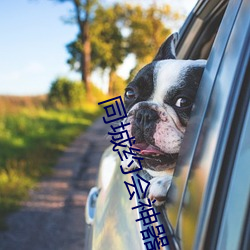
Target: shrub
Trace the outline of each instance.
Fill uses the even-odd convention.
[[[82,83],[80,82],[73,81],[69,79],[65,78],[58,78],[52,83],[48,97],[49,102],[52,106],[56,107],[60,107],[64,106],[69,107],[81,107],[83,104],[84,99],[85,101],[85,91]]]
[[[113,95],[116,96],[121,95],[123,98],[124,92],[124,91],[126,87],[127,84],[125,80],[116,74],[113,77],[112,82],[113,80]]]
[[[97,105],[97,103],[105,100],[109,98],[108,95],[105,94],[101,89],[97,87],[93,84],[90,85],[91,90],[92,102],[93,103],[96,105]]]

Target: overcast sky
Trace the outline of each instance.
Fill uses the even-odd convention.
[[[70,71],[69,67],[66,63],[68,56],[65,45],[70,42],[76,37],[77,31],[77,27],[73,25],[65,25],[62,20],[62,16],[66,17],[72,7],[70,3],[60,4],[55,4],[48,0],[19,0],[15,1],[5,0],[1,0],[0,7],[0,32],[1,36],[0,43],[0,94],[23,95],[30,95],[43,94],[48,92],[51,83],[57,76],[67,76],[76,79],[80,79],[79,75]],[[178,8],[183,12],[188,12],[193,6],[196,0],[165,0],[157,1],[157,4],[161,2],[173,4],[173,8]],[[103,0],[108,4],[112,0]],[[125,75],[127,74],[120,69],[121,74]],[[134,3],[136,0],[126,2]],[[145,3],[147,1],[136,1]]]

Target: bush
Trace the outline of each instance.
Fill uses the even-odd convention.
[[[113,95],[116,96],[121,95],[123,98],[124,92],[124,91],[126,87],[127,84],[125,80],[116,74],[113,77],[112,82],[113,80]]]
[[[66,78],[58,78],[52,83],[48,97],[49,102],[52,106],[57,107],[79,107],[83,106],[83,103],[85,99],[85,91],[82,83],[80,82],[73,81]]]
[[[92,103],[95,103],[93,104],[97,105],[97,103],[105,100],[109,98],[109,96],[104,93],[101,89],[97,87],[93,84],[91,84],[90,87],[91,91]]]

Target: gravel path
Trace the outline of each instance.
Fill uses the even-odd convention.
[[[100,157],[103,151],[110,143],[106,136],[109,129],[100,118],[86,132],[81,135],[72,143],[59,160],[54,169],[54,173],[51,177],[44,179],[38,184],[38,188],[31,191],[30,200],[24,203],[22,209],[15,213],[10,215],[7,220],[9,230],[5,232],[0,232],[0,249],[9,250],[79,250],[84,250],[85,225],[84,218],[84,209],[89,189],[95,185]]]

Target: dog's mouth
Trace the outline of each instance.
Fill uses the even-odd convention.
[[[160,149],[155,146],[145,143],[138,143],[133,145],[133,148],[139,149],[140,151],[141,152],[136,151],[136,153],[144,159],[142,162],[143,167],[146,168],[154,170],[163,170],[171,166],[176,162],[178,155],[178,153],[174,153],[172,154],[161,151]]]

